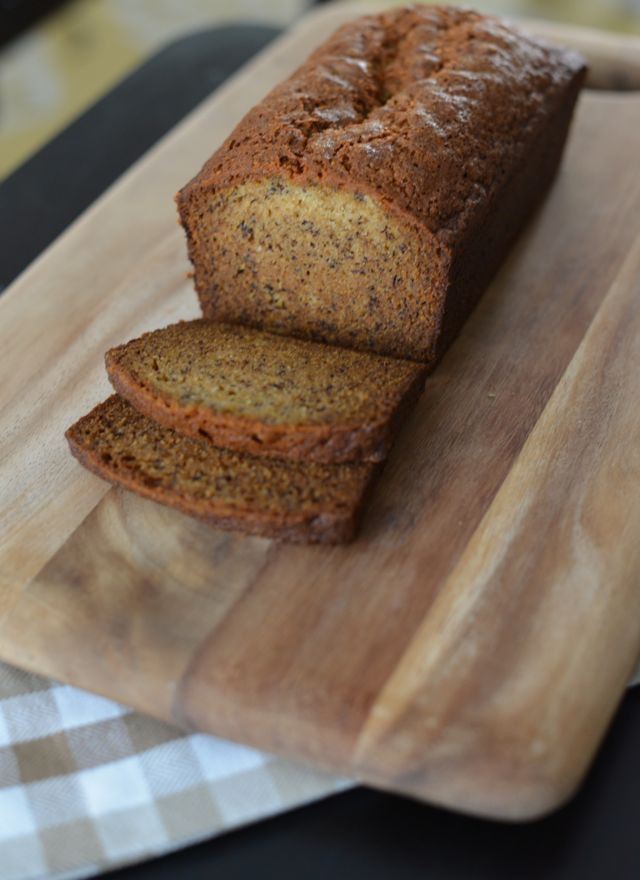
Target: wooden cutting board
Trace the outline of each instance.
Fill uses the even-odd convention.
[[[640,94],[589,93],[583,95],[558,182],[440,367],[397,443],[354,545],[338,548],[296,547],[216,531],[174,512],[108,487],[73,461],[63,439],[64,428],[109,392],[102,364],[103,350],[141,332],[198,313],[171,198],[247,109],[354,10],[348,7],[322,11],[305,20],[208,100],[140,161],[29,268],[0,300],[0,657],[12,663],[102,693],[163,719],[199,728],[350,775],[371,784],[479,814],[516,819],[537,816],[565,801],[586,771],[638,657],[640,639]],[[640,54],[630,41],[614,51],[633,62]]]

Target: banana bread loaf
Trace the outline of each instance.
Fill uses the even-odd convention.
[[[586,66],[578,55],[524,35],[496,19],[456,8],[420,6],[362,18],[343,27],[245,117],[200,172],[176,197],[204,316],[433,364],[452,338],[554,177]]]
[[[219,446],[260,455],[331,463],[360,460],[382,461],[389,450],[397,423],[420,393],[424,383],[424,368],[416,363],[271,334],[249,328],[200,319],[176,324],[150,333],[110,350],[106,355],[107,372],[116,391],[147,416],[184,434],[207,438]]]
[[[113,395],[69,428],[66,435],[72,452],[85,467],[105,479],[146,497],[200,518],[222,529],[238,530],[294,542],[338,543],[353,538],[365,494],[379,465],[365,463],[330,465],[273,460],[217,448],[208,441],[186,437],[147,418],[118,396]]]

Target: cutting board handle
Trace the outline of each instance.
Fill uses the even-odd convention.
[[[632,35],[614,33],[571,24],[530,19],[519,19],[516,23],[523,28],[559,44],[568,46],[581,52],[589,63],[589,72],[586,84],[587,88],[618,91],[633,91],[640,90],[640,37]]]

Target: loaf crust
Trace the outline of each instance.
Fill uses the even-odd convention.
[[[218,446],[266,456],[329,463],[383,460],[389,452],[397,426],[419,396],[424,384],[424,370],[419,364],[268,334],[246,328],[202,320],[178,323],[107,351],[105,358],[107,372],[115,390],[148,417],[189,436],[205,437]]]
[[[183,436],[148,419],[117,395],[113,395],[69,428],[65,434],[72,453],[84,467],[104,479],[147,498],[201,519],[214,526],[296,543],[343,543],[354,537],[365,498],[380,467],[374,464],[326,465],[258,459],[241,453],[218,449],[208,442]]]
[[[462,9],[420,6],[364,17],[341,28],[291,76],[251,110],[193,180],[178,193],[177,202],[195,272],[195,282],[204,315],[434,364],[457,330],[554,177],[586,66],[579,55],[523,35],[496,19]],[[305,203],[339,193],[362,202],[363,222],[375,225],[373,236],[363,240],[371,256],[337,267],[328,231],[322,229],[315,257],[299,243],[314,232],[316,208],[304,215]],[[301,228],[293,241],[285,235],[280,257],[266,255],[256,240],[250,205],[262,202],[273,193],[271,215],[274,228],[281,208],[300,196]],[[249,219],[228,228],[229,205],[243,197]],[[306,260],[306,273],[293,274],[290,260]],[[336,200],[335,217],[357,205]],[[385,274],[388,263],[398,264],[397,274]],[[285,187],[285,196],[278,197],[277,186]]]

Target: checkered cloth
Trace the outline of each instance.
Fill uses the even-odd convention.
[[[51,877],[82,877],[173,850],[345,788],[349,783],[204,734],[187,735],[168,725],[154,721],[113,702],[0,664],[0,880]]]
[[[0,664],[0,880],[22,880],[45,877],[82,877],[161,854],[216,835],[230,829],[347,788],[349,783],[204,734],[186,735],[175,728],[150,719],[109,700]],[[640,668],[634,680],[640,681]]]

